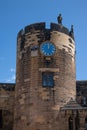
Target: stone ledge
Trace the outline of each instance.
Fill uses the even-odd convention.
[[[47,71],[54,72],[59,72],[59,68],[39,68],[39,71],[43,72]]]
[[[28,78],[23,80],[25,81],[23,82],[27,82],[31,80]]]

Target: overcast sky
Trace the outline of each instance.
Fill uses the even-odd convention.
[[[17,34],[21,29],[30,24],[40,22],[46,22],[46,26],[49,27],[51,21],[52,22],[57,23],[57,17],[59,13],[61,13],[63,18],[63,25],[69,28],[69,30],[72,24],[74,25],[74,30],[76,46],[76,79],[79,80],[87,80],[87,34],[87,0],[0,0],[0,81],[1,83],[6,82],[12,83],[15,82],[16,64],[16,44]]]

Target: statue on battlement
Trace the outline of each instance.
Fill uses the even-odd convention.
[[[58,17],[57,16],[58,24],[62,24],[62,15],[60,13]]]

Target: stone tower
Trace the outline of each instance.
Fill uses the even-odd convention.
[[[62,24],[62,19],[61,15],[59,15],[58,20],[58,24],[54,23],[50,23],[50,29],[49,29],[45,27],[45,23],[37,23],[27,26],[22,30],[18,33],[17,42],[17,55],[16,80],[15,101],[15,105],[14,126],[14,130],[59,130],[58,123],[56,120],[57,117],[61,107],[67,103],[71,98],[74,99],[76,98],[76,84],[75,63],[75,46],[73,32],[73,26],[72,26],[70,31],[65,27]]]

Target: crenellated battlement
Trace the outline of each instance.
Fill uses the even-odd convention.
[[[50,33],[52,31],[56,31],[61,32],[69,36],[74,39],[74,35],[72,31],[68,31],[70,30],[61,24],[54,23],[50,23],[50,28],[48,28],[50,29],[46,28],[46,23],[44,22],[40,22],[42,23],[37,23],[26,26],[25,28],[19,31],[18,36],[19,37],[23,36],[25,34],[30,33],[28,32],[32,33],[36,30],[37,31],[38,30],[46,32],[48,32],[49,29]]]
[[[18,37],[19,37],[30,32],[31,33],[36,30],[45,30],[45,22],[43,22],[39,23],[31,24],[27,26],[23,29],[21,29],[18,33]]]

